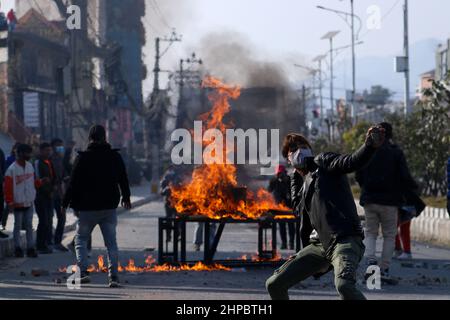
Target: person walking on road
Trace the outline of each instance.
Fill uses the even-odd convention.
[[[39,148],[40,152],[35,163],[35,168],[36,178],[46,181],[38,187],[37,194],[35,202],[36,210],[39,220],[37,231],[37,249],[40,254],[49,254],[53,253],[52,245],[53,229],[53,202],[55,179],[55,173],[50,159],[52,155],[52,149],[50,143],[42,143]]]
[[[36,258],[37,254],[35,247],[32,222],[34,210],[33,209],[33,204],[36,198],[36,186],[39,186],[49,181],[43,180],[36,180],[33,165],[30,163],[32,151],[31,145],[19,145],[17,148],[17,159],[8,169],[5,176],[4,186],[5,198],[10,213],[14,213],[14,229],[13,234],[15,249],[15,255],[18,259],[24,257],[24,252],[21,246],[21,230],[24,223],[26,228],[27,250],[27,256],[31,258]]]
[[[64,188],[66,179],[68,178],[66,172],[64,165],[64,161],[65,151],[64,142],[60,139],[53,139],[52,144],[53,153],[50,160],[53,167],[55,176],[54,179],[54,184],[53,207],[57,217],[57,226],[55,232],[53,241],[54,243],[54,249],[62,252],[66,252],[69,250],[63,246],[62,243],[66,221],[66,216],[62,209],[62,201],[64,194]]]
[[[269,184],[268,191],[273,194],[274,198],[277,203],[285,206],[289,208],[291,207],[291,197],[290,186],[291,182],[285,166],[279,165],[276,169],[275,176],[270,180]],[[281,250],[286,250],[288,247],[288,242],[287,229],[289,229],[289,248],[294,251],[295,247],[295,222],[286,223],[284,222],[279,223],[279,228],[281,240]]]
[[[0,225],[3,218],[3,216],[7,214],[4,204],[5,203],[4,198],[4,193],[3,188],[4,178],[6,171],[6,162],[5,155],[2,149],[0,147],[0,200]],[[0,230],[0,239],[4,239],[9,237],[8,235],[4,233]]]
[[[334,267],[336,289],[342,299],[347,300],[365,300],[364,295],[356,288],[356,279],[358,266],[364,255],[365,248],[363,243],[364,233],[348,180],[346,175],[361,169],[371,161],[374,155],[383,142],[384,136],[382,129],[372,127],[368,132],[365,144],[357,151],[350,155],[341,155],[333,153],[324,153],[314,158],[310,143],[303,136],[296,134],[290,134],[285,139],[283,147],[283,155],[296,170],[291,179],[292,204],[294,211],[309,215],[313,227],[315,231],[311,238],[311,244],[291,258],[267,280],[266,287],[272,299],[277,300],[289,300],[288,289],[304,280],[321,272],[325,272]]]
[[[369,165],[356,173],[356,179],[362,188],[360,203],[364,208],[366,220],[366,241],[368,265],[378,265],[376,254],[376,242],[378,237],[380,226],[383,234],[383,246],[381,260],[381,268],[382,276],[389,280],[390,276],[389,269],[394,252],[398,225],[398,209],[404,205],[404,195],[406,190],[416,190],[418,187],[411,175],[408,168],[405,157],[401,149],[392,142],[393,136],[393,127],[388,123],[381,123],[379,126],[385,130],[386,138],[385,142],[378,151]]]
[[[87,243],[94,228],[99,224],[108,253],[109,287],[114,288],[119,287],[118,269],[119,257],[116,237],[117,221],[117,209],[121,201],[123,207],[129,210],[131,209],[129,181],[123,160],[118,150],[113,149],[106,141],[106,131],[103,126],[97,125],[90,128],[88,148],[85,152],[80,152],[74,164],[70,181],[63,202],[63,211],[70,207],[79,214],[75,243],[76,247],[77,264],[81,272],[81,283],[89,283]]]
[[[448,185],[447,196],[447,211],[450,217],[450,156],[447,163],[447,181]]]

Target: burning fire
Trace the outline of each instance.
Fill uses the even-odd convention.
[[[225,147],[223,152],[225,156],[221,164],[206,164],[196,168],[193,173],[191,182],[181,186],[171,186],[171,202],[174,208],[182,214],[206,216],[211,219],[232,218],[237,220],[256,219],[260,218],[270,210],[285,211],[291,211],[287,207],[277,204],[270,193],[262,188],[255,193],[247,191],[245,199],[236,199],[233,195],[233,191],[239,189],[236,165],[226,164],[226,153],[230,148]],[[203,87],[213,89],[213,92],[209,95],[209,99],[213,106],[210,111],[200,116],[204,126],[203,130],[218,129],[225,135],[228,125],[224,123],[224,117],[231,111],[230,99],[235,100],[240,97],[241,89],[236,86],[230,86],[213,77],[206,77],[203,82]],[[204,163],[215,163],[216,154],[213,154],[204,159]],[[205,146],[209,141],[202,141]]]
[[[119,269],[118,267],[120,273],[149,273],[172,272],[178,272],[187,271],[198,272],[227,271],[231,271],[231,269],[219,264],[206,265],[201,262],[199,262],[192,266],[186,265],[176,266],[172,266],[168,264],[160,265],[156,265],[156,260],[152,256],[148,256],[145,261],[145,266],[136,266],[135,261],[136,260],[130,259],[127,265],[123,267],[119,262]],[[104,261],[103,255],[98,257],[97,265],[91,265],[88,269],[88,273],[107,273],[108,269]],[[66,273],[67,269],[65,268],[60,268],[58,272]]]

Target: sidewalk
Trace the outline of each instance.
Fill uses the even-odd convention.
[[[149,182],[145,181],[139,186],[131,187],[131,194],[132,192],[131,200],[133,207],[138,207],[150,202],[158,198],[158,195],[151,195],[150,192],[151,187]],[[14,245],[12,235],[14,220],[13,214],[8,217],[8,224],[7,222],[6,233],[11,237],[7,239],[0,240],[0,259],[12,256],[14,252]],[[77,219],[71,211],[67,213],[67,219],[66,223],[65,232],[66,233],[76,230],[76,225]],[[36,213],[33,218],[33,228],[36,230],[38,223],[38,218]],[[25,234],[26,233],[22,232],[22,241],[24,247],[25,245]],[[121,214],[126,211],[119,207],[118,213]],[[57,220],[55,213],[54,222],[54,227],[56,227]]]

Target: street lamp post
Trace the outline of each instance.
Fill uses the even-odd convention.
[[[334,68],[333,63],[334,65],[333,48],[333,39],[341,32],[339,31],[330,31],[321,38],[323,40],[329,40],[330,46],[330,97],[331,109],[331,113],[334,117]]]
[[[323,89],[322,66],[322,62],[326,57],[326,55],[319,55],[313,59],[313,62],[317,62],[318,63],[319,83],[319,89],[320,109],[320,119],[321,127],[324,119],[324,114],[323,95]]]
[[[355,22],[355,18],[358,19],[362,28],[362,21],[360,17],[354,14],[354,0],[350,0],[351,7],[351,11],[350,13],[321,6],[317,6],[317,8],[323,10],[333,12],[337,14],[342,18],[342,16],[349,17],[351,21],[349,25],[348,20],[344,19],[349,26],[351,30],[352,56],[352,90],[351,99],[352,113],[352,117],[356,116],[356,112],[354,102],[356,94],[356,41]]]

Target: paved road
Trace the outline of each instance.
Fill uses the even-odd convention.
[[[64,275],[57,271],[60,267],[72,264],[74,260],[72,253],[43,256],[36,260],[18,259],[11,259],[0,261],[0,299],[158,299],[179,299],[194,300],[215,299],[219,300],[236,299],[253,299],[258,300],[269,299],[264,287],[264,283],[274,269],[238,269],[231,272],[189,272],[130,274],[122,275],[123,288],[117,290],[106,288],[106,274],[93,274],[93,283],[85,286],[79,291],[68,290],[65,284]],[[415,243],[413,247],[416,259],[411,263],[402,265],[396,261],[392,269],[393,274],[401,278],[399,286],[385,286],[379,291],[370,291],[361,286],[369,299],[450,299],[450,249],[437,248]],[[163,214],[163,203],[154,202],[121,216],[118,229],[118,239],[121,250],[121,260],[125,265],[129,258],[135,258],[137,266],[143,264],[148,255],[157,256],[156,252],[149,253],[148,248],[157,248],[157,217]],[[219,250],[219,258],[235,258],[247,253],[250,257],[256,250],[256,228],[248,225],[234,225],[226,228]],[[337,299],[330,274],[318,281],[308,280],[291,290],[292,299]],[[94,234],[94,256],[104,254],[103,243],[98,229]],[[47,276],[35,277],[31,276],[31,270],[36,268],[49,271]],[[193,234],[193,226],[189,226],[188,233]],[[195,258],[195,253],[189,252],[190,258]],[[288,256],[293,252],[283,252],[284,256]]]

